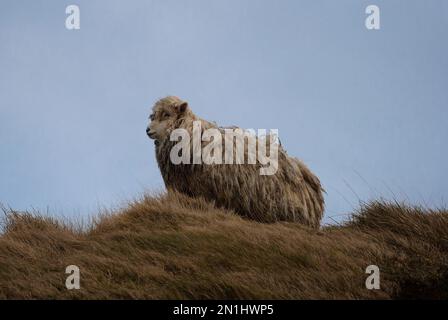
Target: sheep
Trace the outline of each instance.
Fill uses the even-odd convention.
[[[173,96],[168,96],[156,102],[152,110],[149,124],[146,131],[149,138],[154,140],[156,159],[166,187],[168,191],[175,191],[194,197],[202,197],[213,202],[219,207],[223,207],[233,211],[243,217],[266,223],[281,221],[296,222],[318,229],[324,212],[324,204],[323,189],[319,180],[301,160],[289,156],[280,144],[278,150],[278,167],[274,174],[268,175],[261,175],[259,171],[261,164],[224,164],[186,163],[174,164],[170,155],[173,148],[178,142],[169,137],[177,129],[183,129],[192,135],[194,123],[199,123],[201,127],[201,133],[208,129],[216,129],[223,133],[224,128],[218,127],[215,123],[204,120],[196,116],[192,111],[187,102]],[[207,141],[201,141],[201,147],[206,147]],[[248,150],[244,148],[244,156],[248,157]],[[264,143],[259,136],[256,143]],[[272,151],[272,145],[267,149]]]

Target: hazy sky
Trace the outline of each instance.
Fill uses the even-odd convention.
[[[435,206],[445,205],[448,188],[447,142],[448,132],[448,2],[435,0],[369,1],[352,0],[264,1],[257,0],[121,1],[1,0],[0,6],[0,202],[20,210],[35,208],[57,214],[85,216],[94,213],[98,207],[111,207],[138,196],[144,191],[163,190],[163,184],[154,156],[153,143],[144,135],[150,108],[158,98],[171,94],[187,99],[195,114],[223,125],[236,125],[247,128],[278,128],[281,140],[289,154],[302,158],[320,178],[327,191],[326,222],[340,219],[358,205],[358,201],[382,197]],[[377,4],[381,10],[381,30],[369,31],[364,26],[365,8],[370,4]],[[79,5],[81,12],[81,30],[70,31],[65,28],[65,7],[71,4]]]

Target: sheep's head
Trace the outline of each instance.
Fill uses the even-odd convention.
[[[173,96],[169,96],[156,102],[152,110],[152,114],[150,116],[150,122],[146,130],[147,135],[156,142],[169,138],[171,131],[176,128],[176,122],[190,113],[188,103],[176,97]]]

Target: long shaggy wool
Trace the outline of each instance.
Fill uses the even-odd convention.
[[[154,128],[159,131],[155,138],[156,157],[163,179],[168,190],[175,190],[193,197],[201,197],[214,202],[217,206],[232,210],[242,216],[261,222],[291,221],[318,228],[323,215],[324,207],[323,191],[319,179],[299,159],[288,156],[283,148],[279,146],[278,155],[278,169],[274,175],[260,175],[259,170],[262,164],[212,164],[173,164],[170,158],[170,151],[177,142],[170,140],[170,133],[177,128],[183,128],[193,135],[193,121],[201,121],[202,131],[211,128],[223,130],[214,123],[202,119],[193,114],[187,103],[176,97],[171,96],[160,100],[154,105],[149,128]],[[201,142],[203,147],[210,142]],[[247,160],[247,148],[244,154]]]

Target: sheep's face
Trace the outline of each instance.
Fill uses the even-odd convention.
[[[158,101],[154,106],[152,112],[150,116],[150,122],[146,130],[147,135],[152,139],[153,139],[157,142],[163,140],[168,139],[172,130],[175,129],[175,122],[187,112],[188,106],[187,102],[185,102],[176,97],[168,97]]]

